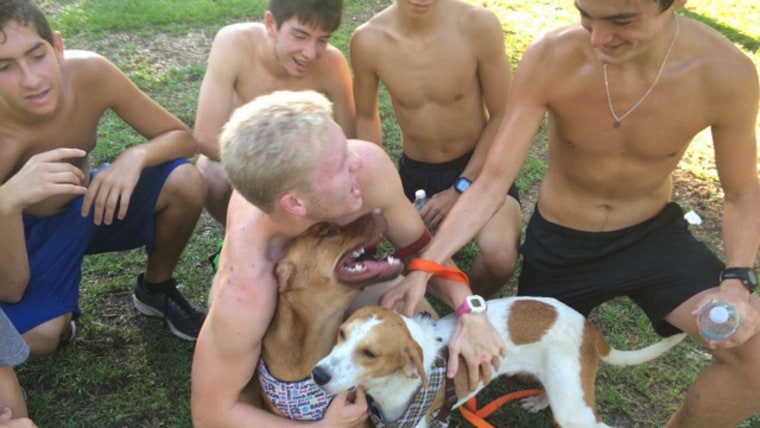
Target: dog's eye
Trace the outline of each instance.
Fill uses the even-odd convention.
[[[345,333],[343,329],[340,329],[338,333],[338,340],[341,341],[345,340]]]
[[[366,349],[366,348],[362,350],[362,353],[365,357],[370,358],[376,358],[377,356],[377,354],[376,354],[369,349]]]

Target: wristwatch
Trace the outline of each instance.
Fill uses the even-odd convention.
[[[468,178],[461,176],[455,181],[454,188],[458,193],[462,193],[468,189],[472,183]]]
[[[457,307],[456,312],[457,318],[467,313],[471,313],[475,314],[480,313],[484,313],[487,309],[487,304],[484,298],[478,295],[471,295],[466,297],[464,301]]]
[[[758,288],[758,282],[756,274],[752,268],[740,267],[733,267],[731,268],[726,268],[720,273],[719,281],[722,282],[727,279],[739,279],[746,288],[752,293]]]

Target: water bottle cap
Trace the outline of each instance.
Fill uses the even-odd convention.
[[[415,191],[415,198],[418,199],[424,199],[426,196],[426,192],[424,189],[420,189]]]
[[[709,310],[709,314],[710,320],[716,323],[721,324],[726,322],[729,318],[729,311],[723,306],[717,306]]]

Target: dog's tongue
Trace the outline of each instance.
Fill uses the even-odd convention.
[[[350,257],[343,260],[338,267],[337,272],[337,276],[340,281],[348,283],[352,283],[370,281],[381,281],[391,279],[401,274],[403,269],[403,265],[399,260],[392,257],[387,257],[380,260],[375,260],[371,258],[367,258],[355,259]]]

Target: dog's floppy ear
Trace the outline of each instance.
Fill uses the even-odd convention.
[[[295,272],[295,267],[293,263],[280,261],[275,268],[275,273],[277,277],[278,281],[279,291],[282,292],[287,289],[288,289],[294,272]]]
[[[423,362],[422,350],[418,343],[412,341],[411,346],[404,348],[401,353],[400,358],[400,365],[404,374],[409,378],[420,377],[424,388],[428,387],[425,370]]]

